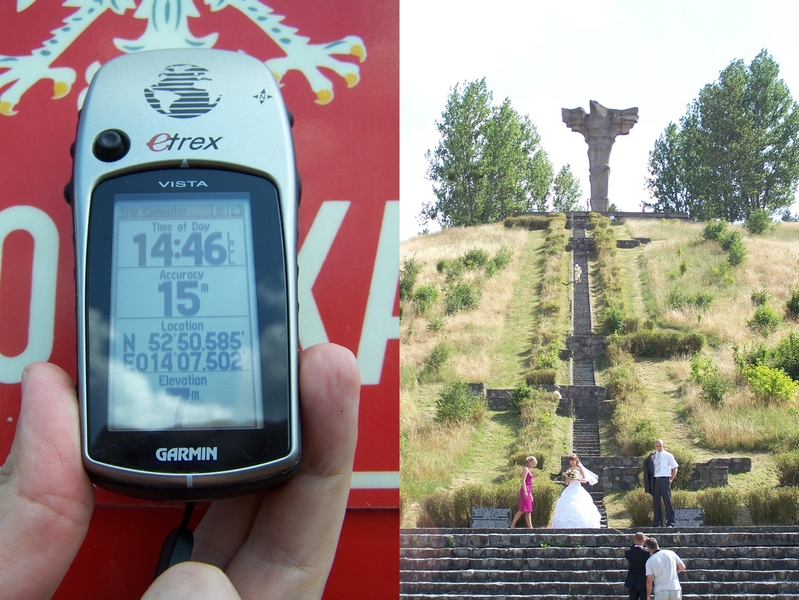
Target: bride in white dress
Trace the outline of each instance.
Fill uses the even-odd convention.
[[[552,524],[552,528],[600,528],[600,514],[591,496],[583,487],[583,482],[594,486],[598,481],[598,476],[583,466],[576,455],[572,453],[569,457],[570,468],[562,473],[568,482],[555,506]]]

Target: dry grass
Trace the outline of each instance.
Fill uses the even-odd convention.
[[[436,265],[440,259],[451,260],[460,257],[473,248],[481,248],[493,257],[502,246],[509,248],[515,255],[509,266],[494,277],[484,280],[482,287],[483,293],[479,308],[473,311],[458,313],[451,317],[445,317],[445,327],[437,332],[427,331],[427,322],[431,317],[443,316],[442,301],[425,316],[411,315],[403,318],[401,325],[401,365],[420,369],[435,345],[444,340],[455,350],[449,364],[452,376],[472,381],[485,381],[489,376],[493,350],[500,340],[505,317],[519,269],[518,256],[530,232],[504,228],[501,224],[467,228],[449,228],[435,234],[418,236],[402,243],[400,247],[401,260],[412,257],[423,265],[416,284],[432,283],[442,289],[445,283],[445,275],[437,272]]]

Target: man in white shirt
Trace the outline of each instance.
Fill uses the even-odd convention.
[[[660,549],[656,538],[648,538],[645,543],[646,548],[651,554],[645,565],[646,577],[646,593],[648,599],[653,591],[655,600],[678,600],[682,598],[678,574],[686,570],[685,565],[676,553],[670,550]]]
[[[655,441],[655,451],[645,460],[644,468],[645,490],[653,495],[653,507],[654,517],[652,527],[662,527],[662,516],[661,498],[665,506],[666,518],[666,527],[673,527],[675,518],[671,495],[671,485],[676,477],[679,466],[673,455],[665,450],[663,440],[659,439]]]

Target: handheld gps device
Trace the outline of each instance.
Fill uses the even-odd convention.
[[[296,268],[298,182],[292,142],[290,118],[271,72],[263,63],[244,54],[217,50],[181,49],[135,53],[110,60],[95,75],[81,112],[74,152],[74,174],[66,195],[73,205],[77,310],[77,354],[83,464],[97,486],[128,495],[161,500],[195,501],[249,493],[284,482],[296,470],[300,452]]]

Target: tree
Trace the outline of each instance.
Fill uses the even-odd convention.
[[[553,189],[553,207],[555,211],[564,212],[575,211],[580,209],[579,203],[581,192],[580,184],[571,171],[570,164],[566,164],[560,170],[554,180]]]
[[[787,86],[779,77],[779,67],[766,50],[762,50],[747,68],[742,60],[733,61],[721,72],[717,81],[704,87],[680,120],[679,129],[673,122],[668,125],[650,153],[647,186],[655,202],[644,203],[658,211],[687,211],[695,219],[721,218],[728,221],[745,220],[753,210],[763,209],[774,215],[793,203],[799,177],[799,112]]]
[[[500,106],[492,106],[493,96],[483,79],[452,88],[440,121],[435,122],[441,138],[435,150],[425,153],[429,163],[427,178],[432,181],[436,201],[423,204],[420,216],[421,224],[436,220],[442,227],[463,226],[500,221],[515,212],[529,211],[545,205],[553,177],[553,168],[545,152],[540,146],[540,137],[527,116],[520,115],[506,98]]]

